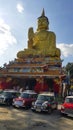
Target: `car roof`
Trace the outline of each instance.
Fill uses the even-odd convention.
[[[52,92],[42,92],[44,93],[40,93],[39,95],[50,96],[54,96],[54,93]]]
[[[73,96],[66,96],[66,98],[73,98]]]
[[[35,91],[31,90],[26,90],[21,93],[33,94],[37,94]]]
[[[19,92],[16,90],[10,89],[6,89],[2,92]]]

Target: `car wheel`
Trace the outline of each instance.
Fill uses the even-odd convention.
[[[35,110],[31,109],[33,113],[34,111],[35,113]]]
[[[49,108],[48,110],[48,114],[51,114],[52,112],[52,108]]]
[[[30,108],[27,104],[27,106],[25,106],[25,110],[28,110]]]
[[[11,102],[9,101],[8,100],[6,104],[8,105],[6,106],[11,106]]]
[[[60,115],[63,116],[67,116],[67,114],[60,112]]]
[[[57,104],[55,110],[59,109],[58,108],[58,105]]]

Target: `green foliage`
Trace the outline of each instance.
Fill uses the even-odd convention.
[[[73,63],[68,63],[66,66],[66,71],[69,72],[70,78],[73,78]]]

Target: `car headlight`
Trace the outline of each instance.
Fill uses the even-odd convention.
[[[65,109],[65,108],[62,104],[61,109]]]
[[[25,100],[23,100],[23,103],[25,103]]]
[[[34,106],[35,102],[32,102],[32,106]]]
[[[6,98],[4,97],[3,101],[6,101]]]
[[[15,102],[15,99],[13,99],[13,102]]]

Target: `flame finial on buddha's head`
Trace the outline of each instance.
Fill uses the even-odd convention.
[[[42,17],[46,15],[45,14],[44,7],[41,15]]]

